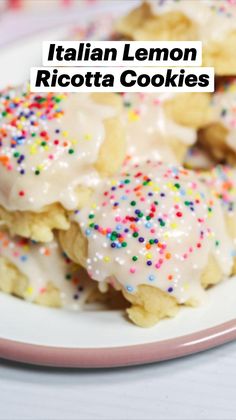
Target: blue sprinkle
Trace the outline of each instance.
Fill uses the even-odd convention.
[[[126,287],[127,291],[130,293],[134,291],[134,287],[129,285],[127,286]]]

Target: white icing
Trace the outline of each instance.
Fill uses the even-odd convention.
[[[227,233],[220,203],[209,194],[205,186],[196,178],[196,174],[187,171],[183,169],[159,163],[149,163],[125,168],[126,173],[112,180],[108,180],[101,184],[94,194],[90,208],[86,208],[79,212],[75,217],[88,241],[88,253],[87,268],[91,277],[100,282],[113,282],[114,279],[131,293],[141,284],[147,284],[168,292],[181,303],[191,300],[200,301],[204,294],[201,284],[201,276],[207,265],[210,254],[215,257],[222,271],[222,276],[230,274],[232,267],[232,252],[233,244]],[[158,243],[153,242],[149,250],[149,240],[158,240]],[[152,218],[148,220],[149,213],[153,213]],[[138,232],[137,238],[133,236],[133,232]],[[133,261],[133,256],[138,257],[138,261]],[[141,212],[141,216],[137,216],[137,210]],[[122,242],[126,243],[125,247],[121,246]],[[151,184],[142,185],[145,181]],[[122,236],[117,237],[117,233]]]
[[[222,41],[228,33],[236,29],[236,5],[234,0],[167,0],[163,0],[161,1],[150,1],[153,12],[158,15],[165,13],[176,11],[181,12],[198,25],[198,39],[204,42],[211,41]]]
[[[28,278],[29,284],[24,297],[29,301],[34,301],[36,297],[43,293],[48,283],[51,283],[59,290],[62,306],[69,309],[81,309],[91,291],[94,286],[88,276],[82,269],[75,269],[73,264],[64,254],[56,241],[46,244],[36,244],[28,240],[17,237],[13,239],[5,232],[0,232],[0,256],[4,257],[14,265],[23,274]]]
[[[0,138],[1,142],[0,153],[0,204],[9,210],[40,210],[43,206],[59,201],[68,211],[78,206],[76,190],[79,185],[96,185],[99,179],[98,175],[94,167],[99,151],[105,136],[104,120],[114,115],[115,111],[113,107],[97,104],[92,99],[90,94],[55,94],[62,101],[58,103],[50,99],[54,94],[40,95],[44,99],[48,100],[52,106],[51,110],[45,105],[43,109],[38,108],[37,94],[30,94],[28,88],[22,87],[16,89],[9,89],[0,94]],[[7,107],[9,108],[15,106],[9,114],[3,115]],[[15,147],[12,149],[12,141],[17,138]],[[21,155],[25,156],[23,161],[19,161]],[[11,98],[9,102],[6,98],[7,94]],[[19,157],[14,157],[14,153],[18,153]],[[39,169],[40,175],[34,174]],[[46,132],[46,137],[40,134]],[[14,123],[14,117],[16,121],[17,127]],[[26,98],[22,95],[26,92]],[[21,140],[22,130],[24,134]],[[60,129],[59,133],[54,130]],[[8,162],[4,161],[7,156]],[[26,171],[22,175],[21,171]]]
[[[185,127],[178,124],[168,118],[163,107],[165,101],[171,99],[174,95],[158,93],[158,94],[127,93],[123,95],[123,121],[125,126],[125,130],[127,138],[127,153],[133,158],[132,163],[138,163],[147,160],[151,156],[153,160],[171,163],[177,163],[175,155],[171,147],[170,138],[174,139],[188,146],[196,142],[196,130],[191,128]]]

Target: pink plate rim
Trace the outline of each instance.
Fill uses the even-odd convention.
[[[4,359],[35,365],[66,368],[108,368],[129,366],[157,362],[177,358],[206,350],[223,344],[231,341],[236,340],[236,320],[232,320],[220,325],[191,334],[171,339],[145,344],[107,348],[74,348],[52,347],[30,344],[7,339],[0,338],[0,357]]]

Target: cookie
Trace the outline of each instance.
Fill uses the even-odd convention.
[[[20,297],[30,302],[34,302],[44,306],[55,307],[61,307],[74,310],[82,309],[83,305],[89,300],[97,287],[84,270],[73,263],[62,250],[56,240],[48,244],[35,243],[25,238],[15,237],[11,237],[6,231],[0,230],[0,291]]]
[[[210,103],[210,95],[202,93],[191,94],[149,93],[122,93],[123,105],[122,121],[123,119],[127,141],[127,153],[133,163],[139,163],[145,161],[151,156],[153,160],[159,160],[170,163],[183,163],[186,154],[190,146],[196,142],[197,136],[197,129],[207,124],[211,121]]]
[[[224,162],[232,165],[236,165],[236,78],[230,78],[228,79],[223,79],[222,83],[219,80],[216,92],[213,94],[211,102],[212,123],[203,128],[199,131],[198,142],[215,160],[217,162]]]
[[[121,105],[119,95],[107,94],[40,94],[30,93],[28,85],[4,90],[0,94],[0,217],[13,234],[29,237],[34,240],[46,242],[52,240],[52,229],[67,229],[68,225],[65,210],[72,210],[83,204],[84,199],[89,193],[91,188],[95,186],[102,176],[109,176],[118,170],[125,156],[125,139],[122,125],[119,116]]]
[[[167,41],[187,41],[198,40],[203,42],[203,65],[206,66],[214,67],[217,75],[236,75],[236,59],[235,55],[236,35],[236,6],[234,1],[228,0],[203,0],[199,1],[191,0],[164,0],[162,1],[154,1],[144,2],[117,23],[116,28],[122,38],[127,39],[145,41],[154,40]]]
[[[220,202],[223,210],[227,228],[230,236],[233,240],[234,244],[236,243],[236,181],[236,170],[230,166],[224,165],[218,165],[210,171],[205,171],[198,174],[201,179],[207,186],[213,196],[217,198]],[[233,274],[236,274],[236,252],[234,249],[233,253],[234,261]]]
[[[174,315],[181,305],[196,305],[205,297],[204,289],[218,282],[232,271],[233,261],[232,253],[233,245],[226,228],[223,212],[218,200],[210,194],[205,186],[197,179],[196,174],[180,167],[149,161],[145,163],[124,168],[124,172],[112,179],[103,182],[92,197],[89,205],[74,214],[72,227],[66,232],[60,232],[60,241],[67,254],[87,269],[90,276],[98,282],[101,289],[108,284],[121,289],[125,297],[131,304],[128,314],[133,322],[144,327],[153,325],[162,318]]]

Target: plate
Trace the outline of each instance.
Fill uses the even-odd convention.
[[[43,308],[0,293],[0,357],[16,361],[34,364],[61,367],[83,367],[90,368],[128,366],[165,360],[182,356],[205,350],[236,339],[236,278],[232,278],[211,289],[207,294],[208,298],[204,306],[196,308],[183,308],[175,318],[162,321],[155,327],[148,329],[143,329],[129,323],[122,311],[113,311],[97,310],[90,308],[83,312],[71,312],[63,310]],[[57,29],[42,32],[28,38],[23,38],[9,44],[0,50],[1,73],[0,87],[10,84],[15,84],[24,81],[29,75],[29,67],[41,65],[41,40],[64,39],[71,30],[71,25],[67,24]],[[104,22],[104,17],[107,13],[110,17],[111,11],[106,8],[92,8],[88,14],[84,11],[80,18],[83,22],[83,26],[91,24],[91,16],[96,15],[96,21]],[[93,38],[99,35],[100,39],[105,39],[107,25],[103,24],[103,33],[99,30],[95,33],[87,32]],[[115,5],[113,1],[112,13],[117,16],[124,8],[124,3]]]

